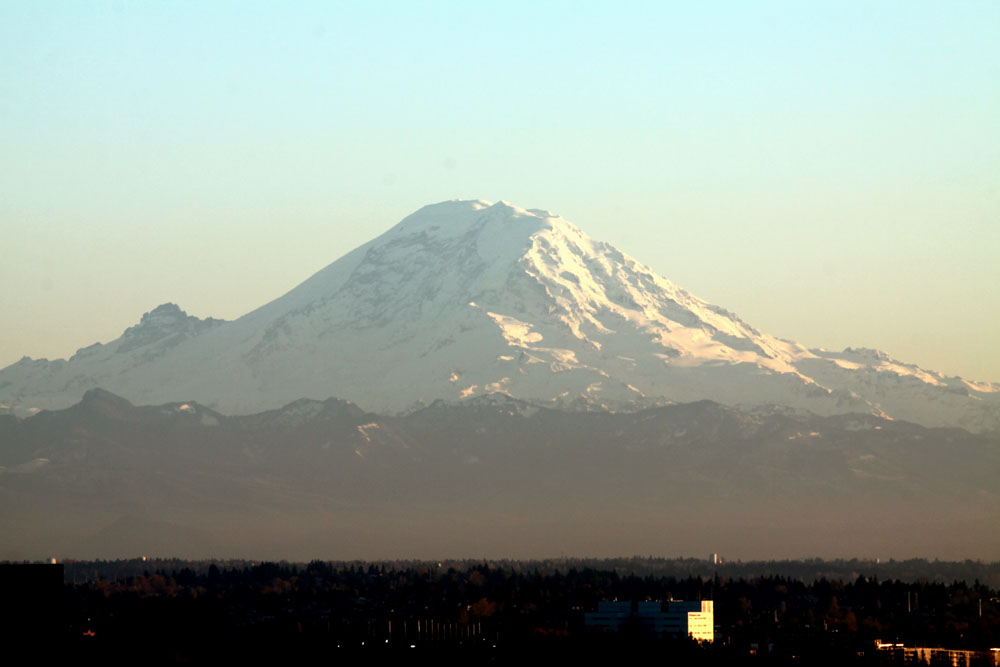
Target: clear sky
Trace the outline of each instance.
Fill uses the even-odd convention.
[[[693,293],[731,310],[764,331],[814,347],[875,346],[902,360],[970,379],[1000,381],[1000,2],[514,2],[73,2],[0,2],[0,368],[24,356],[58,358],[96,341],[109,341],[161,302],[173,301],[193,315],[234,318],[280,295],[422,205],[451,198],[479,198],[556,211],[596,238],[609,241]]]

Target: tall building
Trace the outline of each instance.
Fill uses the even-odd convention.
[[[584,621],[585,626],[599,628],[614,632],[621,632],[631,626],[637,629],[640,635],[660,637],[668,636],[677,637],[690,636],[695,639],[703,641],[714,641],[714,610],[712,601],[687,601],[669,600],[664,602],[658,601],[625,602],[613,601],[600,601],[596,612],[586,612]]]

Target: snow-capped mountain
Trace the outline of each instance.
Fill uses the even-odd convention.
[[[192,399],[226,413],[247,413],[276,407],[302,397],[343,397],[374,413],[399,413],[439,399],[456,400],[500,392],[542,405],[616,410],[704,399],[761,410],[805,410],[824,415],[862,411],[930,426],[951,425],[976,431],[1000,429],[1000,386],[944,377],[869,350],[817,351],[760,332],[731,313],[694,296],[608,244],[591,239],[571,223],[547,211],[521,209],[504,202],[450,201],[424,207],[375,239],[340,258],[285,295],[232,322],[191,318],[171,303],[158,307],[114,342],[84,348],[67,361],[23,360],[0,371],[0,403],[17,412],[71,406],[89,388],[100,386],[142,404]]]

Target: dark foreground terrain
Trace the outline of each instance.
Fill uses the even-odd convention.
[[[719,664],[890,665],[919,664],[921,657],[901,647],[946,647],[970,665],[995,665],[1000,641],[1000,595],[994,582],[1000,577],[1000,563],[903,561],[877,564],[881,573],[855,571],[860,561],[713,564],[707,561],[632,558],[595,561],[564,559],[548,561],[335,563],[316,561],[307,564],[158,560],[71,562],[58,565],[2,564],[4,645],[26,648],[42,662],[60,658],[88,659],[117,664],[202,664],[239,661],[326,664],[362,659],[378,664],[430,658],[436,662],[505,664],[531,657],[586,664],[636,657],[674,664]],[[653,636],[635,627],[614,634],[584,626],[584,614],[603,600],[671,600],[714,599],[716,634],[714,643]],[[952,658],[940,651],[923,655],[929,664],[951,664]],[[876,649],[876,641],[901,645],[896,649]]]

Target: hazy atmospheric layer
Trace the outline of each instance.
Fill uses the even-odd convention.
[[[867,412],[928,425],[952,425],[980,431],[1000,427],[999,387],[950,378],[897,361],[875,350],[814,351],[760,332],[726,310],[695,297],[608,244],[591,239],[572,224],[545,211],[477,200],[441,202],[417,211],[384,234],[340,258],[285,295],[231,322],[189,317],[171,303],[158,307],[113,342],[81,349],[68,362],[25,359],[0,371],[0,402],[19,413],[71,405],[90,387],[103,387],[141,403],[194,400],[232,414],[273,408],[298,398],[344,397],[371,411],[394,414],[439,399],[454,400],[499,392],[548,405],[626,410],[645,405],[706,399],[755,408],[805,409],[820,414]]]
[[[1000,552],[1000,501],[995,478],[1000,465],[999,437],[953,429],[931,429],[869,415],[752,414],[707,401],[622,413],[551,410],[497,394],[453,404],[440,402],[402,417],[374,416],[343,400],[299,400],[276,410],[231,418],[191,401],[139,407],[104,390],[91,390],[76,406],[23,419],[0,416],[0,558],[119,558],[125,555],[289,559],[346,558],[536,557],[546,555],[695,554],[720,552],[728,559],[824,555],[995,559]]]

